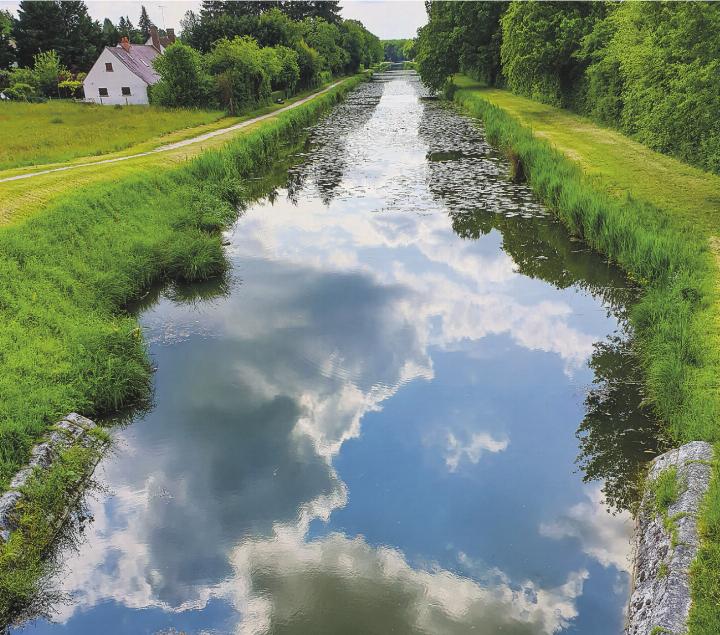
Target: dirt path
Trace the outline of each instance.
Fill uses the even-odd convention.
[[[66,171],[91,166],[116,163],[178,149],[196,143],[200,142],[247,127],[259,122],[273,117],[280,113],[288,111],[299,106],[332,89],[342,83],[342,80],[329,85],[325,88],[284,107],[263,115],[248,119],[230,126],[212,131],[180,141],[160,146],[151,150],[130,155],[51,168],[9,177],[0,178],[0,183],[27,179],[56,172]]]

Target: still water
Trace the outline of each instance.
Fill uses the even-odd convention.
[[[80,544],[59,554],[64,566],[55,583],[69,598],[57,604],[50,620],[38,620],[14,632],[26,634],[209,633],[378,634],[394,633],[619,634],[629,585],[630,515],[638,473],[656,448],[654,424],[643,411],[624,317],[636,291],[618,271],[570,237],[524,186],[510,182],[506,163],[485,141],[479,124],[425,95],[414,73],[391,71],[361,86],[314,128],[282,174],[253,181],[263,197],[250,204],[227,236],[230,274],[211,284],[162,290],[140,310],[141,319],[156,366],[154,406],[116,432],[116,449],[101,465],[96,476],[105,488],[90,498]]]

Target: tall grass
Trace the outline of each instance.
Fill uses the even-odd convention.
[[[55,101],[39,104],[31,104],[16,102],[0,102],[0,170],[25,166],[67,161],[79,157],[98,155],[119,151],[146,140],[174,131],[217,121],[226,114],[221,111],[211,111],[184,109],[171,109],[152,106],[130,106],[112,107],[90,104],[83,104],[66,101]]]
[[[490,142],[516,157],[526,178],[540,197],[562,220],[569,230],[617,263],[644,285],[644,294],[630,316],[639,341],[647,379],[647,395],[669,427],[674,437],[681,441],[696,439],[719,440],[717,378],[720,365],[717,354],[706,345],[708,335],[713,333],[714,268],[706,237],[689,225],[650,205],[629,196],[620,199],[605,192],[583,174],[580,168],[501,110],[472,91],[459,89],[454,97],[466,110],[482,119]]]
[[[293,138],[362,78],[357,77],[295,109],[283,113],[217,150],[208,151],[179,168],[154,175],[142,171],[115,184],[98,184],[68,196],[21,225],[0,229],[0,410],[0,490],[5,489],[11,476],[26,459],[31,446],[54,422],[72,410],[95,417],[141,401],[148,395],[150,372],[147,353],[137,321],[123,310],[152,284],[168,279],[201,280],[220,274],[226,265],[219,231],[234,219],[245,191],[243,178],[273,161],[286,140]],[[17,614],[32,599],[42,567],[39,559],[49,535],[38,530],[26,535],[20,529],[0,551],[0,624]],[[60,485],[43,495],[46,499],[63,496]],[[29,500],[27,508],[36,512],[46,506]]]
[[[718,328],[717,268],[710,250],[707,234],[682,219],[630,195],[620,198],[611,194],[600,181],[585,176],[580,167],[499,108],[486,101],[475,90],[459,89],[453,98],[470,113],[482,119],[489,141],[514,157],[523,174],[540,197],[562,220],[569,230],[622,267],[643,285],[643,294],[630,314],[646,378],[645,399],[652,403],[673,437],[679,442],[701,439],[714,442],[720,452],[720,403],[718,392],[720,372],[720,342]],[[690,622],[692,635],[717,635],[720,631],[720,470],[717,466],[700,521],[702,545],[692,571],[693,607]]]

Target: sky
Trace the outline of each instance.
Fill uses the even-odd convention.
[[[343,18],[360,20],[368,29],[382,39],[413,37],[419,27],[425,24],[426,18],[424,3],[420,0],[341,0]],[[201,1],[173,0],[158,1],[120,0],[109,1],[103,0],[86,0],[90,15],[95,19],[102,21],[106,16],[116,23],[122,15],[128,15],[135,25],[140,13],[141,5],[145,5],[151,19],[160,27],[179,28],[180,21],[187,10],[199,10]],[[19,1],[0,0],[0,9],[6,9],[14,13],[18,10]]]

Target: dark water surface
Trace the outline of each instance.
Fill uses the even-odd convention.
[[[315,128],[280,187],[250,206],[228,235],[231,272],[223,283],[164,291],[141,315],[155,364],[155,407],[116,433],[117,450],[102,463],[97,477],[108,489],[88,502],[91,515],[78,550],[67,549],[58,585],[71,596],[49,621],[39,620],[15,632],[29,633],[384,634],[388,633],[619,634],[628,590],[630,517],[640,465],[655,451],[654,426],[643,411],[623,318],[635,292],[620,273],[567,234],[524,186],[510,183],[505,162],[487,145],[476,123],[436,101],[425,99],[414,73],[392,72],[360,87]]]

